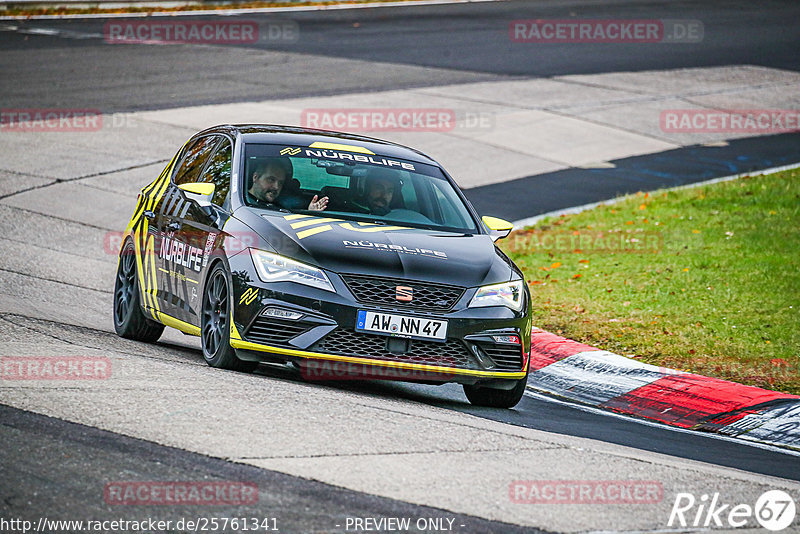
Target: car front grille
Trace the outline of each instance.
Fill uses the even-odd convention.
[[[262,317],[258,317],[246,332],[245,337],[248,341],[273,345],[287,345],[288,341],[310,329],[313,325],[304,322],[292,321]]]
[[[409,344],[407,352],[401,353],[395,353],[388,351],[387,340],[392,339],[398,339],[373,334],[361,333],[343,329],[338,329],[329,334],[316,344],[313,350],[324,353],[388,360],[420,364],[472,369],[480,369],[475,359],[468,351],[464,343],[458,340],[448,340],[444,343],[420,340],[407,340]]]
[[[390,305],[395,307],[416,308],[433,311],[446,311],[453,307],[466,290],[462,287],[439,284],[425,283],[402,279],[385,278],[356,275],[341,275],[348,288],[359,302],[368,304],[385,305]],[[413,299],[409,302],[397,301],[397,286],[411,287],[413,291]]]
[[[498,370],[521,370],[523,363],[522,350],[520,345],[510,345],[483,343],[478,343],[478,345],[496,364]]]

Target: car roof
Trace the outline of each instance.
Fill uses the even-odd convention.
[[[199,132],[197,136],[212,133],[225,133],[235,137],[240,135],[245,143],[282,144],[295,147],[306,147],[316,142],[323,142],[339,144],[356,145],[383,156],[393,157],[438,166],[437,162],[421,152],[411,148],[387,141],[360,135],[292,126],[261,124],[239,124],[235,125],[219,125]]]

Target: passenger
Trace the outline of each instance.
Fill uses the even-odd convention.
[[[397,181],[392,172],[384,169],[374,168],[369,171],[367,178],[366,189],[363,200],[364,208],[371,214],[383,216],[388,214],[392,210],[391,206],[397,184]]]

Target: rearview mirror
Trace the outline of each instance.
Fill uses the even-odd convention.
[[[488,229],[493,240],[496,241],[505,237],[508,236],[513,229],[513,224],[505,220],[499,218],[488,216],[483,216],[482,221]]]
[[[211,205],[211,200],[215,191],[215,184],[211,183],[186,183],[178,186],[185,194],[187,198],[196,202],[199,206],[204,207]]]
[[[340,176],[352,176],[355,164],[346,162],[345,163],[321,159],[317,160],[312,159],[312,163],[317,167],[324,168],[328,174]]]

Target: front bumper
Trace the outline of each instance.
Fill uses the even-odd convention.
[[[456,382],[466,384],[484,383],[502,387],[526,376],[530,343],[530,314],[528,302],[519,313],[504,307],[466,308],[476,289],[467,289],[449,309],[432,312],[420,307],[359,302],[343,278],[333,273],[327,272],[336,293],[288,282],[262,283],[254,276],[237,276],[237,267],[231,262],[234,284],[234,320],[231,324],[231,345],[242,360],[295,361],[313,377],[334,379],[350,376],[425,382]],[[446,341],[410,339],[355,331],[358,310],[375,311],[448,321]],[[496,341],[495,336],[516,336],[520,343]],[[292,317],[264,316],[267,309]]]

